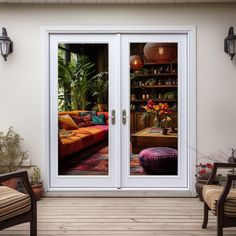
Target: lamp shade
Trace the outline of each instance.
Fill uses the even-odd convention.
[[[145,45],[143,51],[146,58],[147,62],[154,63],[163,63],[175,61],[177,60],[177,44],[175,43],[148,43],[146,44]]]
[[[142,58],[138,55],[133,55],[131,56],[130,57],[130,68],[133,70],[138,70],[142,68],[144,64]]]

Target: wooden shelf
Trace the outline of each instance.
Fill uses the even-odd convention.
[[[132,88],[176,88],[179,86],[177,85],[146,85],[142,86],[138,85],[131,85]]]
[[[177,100],[176,99],[150,99],[152,100],[155,102],[177,102]],[[151,100],[149,99],[134,99],[136,100],[131,100],[131,103],[143,103],[149,101],[147,100]]]
[[[175,61],[171,61],[173,62],[167,62],[157,63],[149,62],[145,62],[144,65],[151,65],[149,66],[153,65],[155,66],[158,65],[166,65],[173,64],[177,64],[177,62]]]
[[[135,74],[136,79],[137,78],[144,77],[155,77],[170,76],[177,76],[177,73],[166,73],[154,74],[150,74],[148,73],[147,75],[143,74]]]

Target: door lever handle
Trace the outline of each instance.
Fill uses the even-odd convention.
[[[115,111],[114,108],[111,112],[111,116],[108,117],[112,120],[111,121],[112,125],[115,125],[115,119],[116,119],[115,115]]]
[[[127,121],[128,120],[126,119],[131,117],[126,115],[126,111],[124,108],[122,111],[122,121],[123,125],[125,125]]]

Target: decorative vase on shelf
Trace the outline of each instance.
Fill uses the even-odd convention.
[[[159,117],[156,115],[158,114],[156,114],[153,121],[154,127],[155,128],[159,128],[160,126],[159,121]]]
[[[176,127],[170,127],[168,131],[170,133],[177,133],[176,129],[174,128]]]
[[[106,109],[106,104],[99,104],[97,105],[98,107],[98,111],[100,112],[104,112]]]
[[[161,128],[161,134],[163,135],[167,135],[168,131],[166,128]]]

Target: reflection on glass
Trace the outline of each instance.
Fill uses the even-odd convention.
[[[59,44],[58,47],[58,134],[58,147],[59,175],[108,175],[109,158],[108,157],[108,66],[108,44]]]
[[[178,78],[177,43],[130,43],[130,106],[131,120],[130,124],[131,136],[131,140],[130,171],[130,175],[178,175],[178,131],[177,123],[178,113]]]

